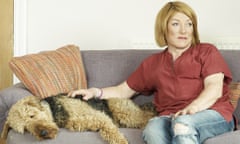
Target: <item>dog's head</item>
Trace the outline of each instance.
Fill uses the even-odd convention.
[[[24,133],[25,130],[29,132],[35,136],[38,140],[44,139],[55,138],[57,134],[58,130],[57,126],[54,122],[50,109],[48,104],[40,99],[40,98],[33,96],[29,96],[22,99],[12,106],[10,110],[8,115],[7,122],[10,126],[11,128],[20,133]]]

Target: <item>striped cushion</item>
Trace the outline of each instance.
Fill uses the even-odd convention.
[[[232,82],[230,85],[230,94],[231,92],[230,97],[231,103],[233,104],[234,108],[236,108],[238,101],[240,97],[240,82]]]
[[[25,86],[35,95],[44,98],[62,93],[67,93],[72,90],[82,88],[86,88],[87,84],[85,74],[85,72],[80,51],[78,47],[73,45],[68,45],[53,51],[49,51],[43,52],[36,54],[31,54],[20,57],[13,57],[9,64],[11,69],[14,73]]]

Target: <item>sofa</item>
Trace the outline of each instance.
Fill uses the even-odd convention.
[[[81,51],[81,53],[85,69],[87,82],[88,82],[88,87],[104,87],[109,86],[116,85],[120,83],[126,79],[137,67],[143,59],[152,54],[161,51],[161,50],[87,50]],[[28,133],[20,134],[12,130],[9,131],[6,142],[9,144],[51,144],[67,144],[65,143],[74,144],[106,144],[97,132],[92,132],[88,131],[84,132],[71,132],[65,129],[60,129],[60,131],[55,139],[49,140],[38,141],[33,136]],[[4,89],[0,91],[0,131],[2,131],[4,123],[8,114],[8,112],[12,105],[22,98],[32,94],[22,83],[18,83],[8,88]],[[233,77],[233,81],[238,82],[240,81],[240,50],[220,50],[220,51],[228,64],[232,72]],[[240,129],[232,132],[226,133],[209,139],[204,142],[204,144],[240,144]],[[120,128],[120,130],[126,137],[129,141],[130,144],[142,144],[144,143],[141,136],[141,130],[132,128]],[[144,96],[140,95],[133,98],[133,101],[138,104],[143,104],[152,101],[153,96]],[[236,109],[234,113],[237,118],[240,119],[240,102],[238,102]]]

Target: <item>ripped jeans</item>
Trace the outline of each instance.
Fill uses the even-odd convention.
[[[201,144],[207,139],[226,132],[233,131],[234,127],[234,120],[230,121],[232,122],[227,122],[219,113],[213,110],[205,110],[192,115],[186,115],[178,116],[177,118],[173,119],[172,118],[168,116],[164,116],[156,117],[150,120],[149,121],[147,125],[143,131],[143,138],[146,143],[147,144]]]

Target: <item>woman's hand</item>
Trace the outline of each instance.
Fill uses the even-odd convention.
[[[91,88],[87,89],[81,89],[72,91],[68,93],[69,98],[70,97],[74,97],[78,95],[81,95],[82,96],[84,100],[88,100],[97,96],[98,96],[101,91],[99,88]]]
[[[129,84],[127,84],[125,80],[124,82],[116,86],[114,86],[103,88],[101,89],[97,88],[81,89],[72,91],[68,93],[69,98],[70,97],[74,97],[78,95],[81,95],[85,101],[86,100],[93,98],[103,99],[116,98],[129,98],[135,94],[137,93],[127,85]]]
[[[179,110],[176,114],[175,112],[174,117],[178,117],[176,116],[191,114],[189,115],[197,113],[199,110],[200,109],[196,106],[190,104],[190,105],[181,110]]]

